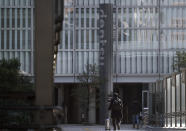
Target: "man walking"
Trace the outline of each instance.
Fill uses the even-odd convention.
[[[123,103],[121,99],[119,98],[119,94],[115,92],[112,99],[111,98],[111,102],[108,109],[111,110],[111,113],[112,123],[115,131],[117,126],[118,130],[120,130],[120,126],[123,115],[122,112],[123,107]]]

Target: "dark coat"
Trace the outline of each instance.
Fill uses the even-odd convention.
[[[123,111],[123,104],[122,100],[118,97],[113,97],[111,100],[110,104],[108,109],[111,110],[111,118],[117,118],[121,119],[123,116],[122,109]],[[113,101],[117,98],[119,98],[119,99],[121,102],[122,107],[120,111],[116,111],[112,110],[113,105]]]
[[[130,110],[133,115],[138,114],[139,114],[140,110],[141,112],[141,107],[140,103],[136,100],[137,101],[133,101],[131,104],[131,110]]]

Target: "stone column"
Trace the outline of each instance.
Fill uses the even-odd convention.
[[[64,91],[62,85],[61,85],[57,87],[58,89],[58,106],[63,106],[64,98]]]
[[[107,101],[109,96],[112,94],[113,90],[113,80],[112,82],[113,76],[113,32],[113,9],[112,4],[102,4],[100,5],[99,16],[99,36],[100,52],[99,57],[100,71],[100,75],[102,79],[102,84],[100,88],[100,108],[99,106],[100,112],[100,124],[104,124],[105,123],[105,119],[109,116],[108,107],[108,103]]]
[[[53,14],[54,16],[53,7],[53,0],[44,0],[46,1],[40,0],[36,0],[35,3],[35,68],[35,77],[36,95],[36,99],[35,104],[41,106],[53,106],[54,102],[54,98],[53,97],[54,93],[53,76],[53,53],[54,33],[54,19]],[[53,120],[52,111],[40,111],[39,115],[37,119],[37,123],[44,124],[52,124]]]
[[[89,108],[89,123],[95,124],[96,122],[96,92],[94,89],[93,94],[92,92],[90,97],[89,95],[89,101],[90,99],[89,103],[90,101]]]

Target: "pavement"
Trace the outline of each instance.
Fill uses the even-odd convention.
[[[68,124],[64,125],[61,125],[62,131],[106,131],[104,125],[79,125],[73,124],[75,125],[71,124],[70,125]],[[132,128],[132,125],[128,124],[122,124],[121,127],[120,131],[175,131],[179,129],[162,128],[161,128],[155,127],[157,128],[149,127],[142,127],[138,129]],[[113,131],[113,127],[111,125],[111,130],[109,131]],[[118,129],[117,131],[119,131]]]

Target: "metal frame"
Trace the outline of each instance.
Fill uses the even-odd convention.
[[[142,90],[142,110],[147,109],[149,109],[149,91],[147,90]],[[144,107],[144,93],[147,93],[147,107]]]

